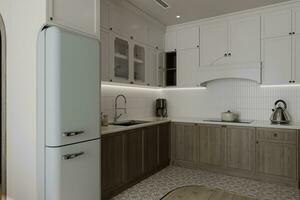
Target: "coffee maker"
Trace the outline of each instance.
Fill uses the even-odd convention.
[[[165,99],[157,99],[156,102],[156,115],[157,117],[161,117],[165,118],[168,117],[167,114],[167,100]]]

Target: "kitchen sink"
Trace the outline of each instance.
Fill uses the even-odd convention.
[[[133,120],[129,120],[127,121],[123,121],[110,123],[110,125],[126,126],[130,126],[142,124],[150,122],[148,121]]]

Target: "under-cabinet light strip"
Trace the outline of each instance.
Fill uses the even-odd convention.
[[[173,87],[169,88],[153,87],[147,86],[135,85],[131,85],[119,83],[106,82],[102,82],[101,85],[103,87],[119,88],[128,89],[148,90],[157,91],[162,91],[179,90],[204,90],[207,88],[205,87],[193,87],[179,88]]]
[[[300,87],[300,84],[288,84],[284,85],[262,85],[259,87],[264,88],[273,88],[288,87]]]

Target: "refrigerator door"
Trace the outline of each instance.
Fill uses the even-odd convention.
[[[45,118],[46,146],[50,146],[55,147],[93,139],[100,137],[100,47],[99,42],[95,39],[93,39],[55,27],[45,28],[45,70]]]
[[[91,141],[57,148],[46,148],[46,200],[100,200],[100,139]]]

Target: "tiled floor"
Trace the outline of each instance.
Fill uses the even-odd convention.
[[[170,166],[129,189],[114,198],[113,200],[158,200],[170,191],[178,187],[188,185],[203,185],[212,188],[216,188],[239,194],[239,195],[253,197],[260,200],[300,200],[300,190],[294,187],[288,187],[274,184],[266,183],[240,178],[207,172],[205,171],[188,169]]]

